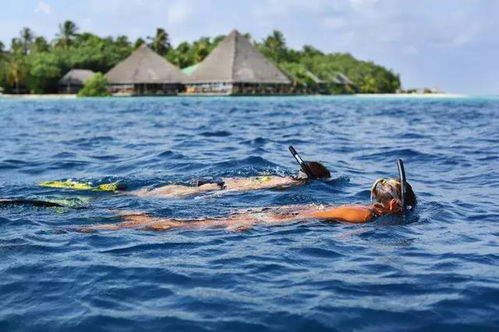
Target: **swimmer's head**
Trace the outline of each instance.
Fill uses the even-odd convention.
[[[402,210],[401,192],[400,179],[384,179],[380,178],[375,181],[371,188],[371,198],[376,204],[393,212],[401,212]],[[415,207],[417,202],[415,194],[410,184],[406,182],[405,191],[405,205],[410,208]]]
[[[318,162],[312,161],[310,162],[305,162],[305,163],[308,167],[316,179],[321,179],[330,178],[331,176],[330,172],[329,171],[325,166]],[[297,178],[302,179],[308,179],[308,177],[305,171],[301,168],[299,174]]]

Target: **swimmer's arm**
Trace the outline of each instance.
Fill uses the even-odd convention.
[[[330,208],[320,211],[311,212],[311,216],[316,219],[334,220],[352,223],[365,223],[371,221],[375,217],[373,209],[369,206],[359,205],[347,205],[343,206]]]

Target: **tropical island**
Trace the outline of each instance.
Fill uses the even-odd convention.
[[[274,31],[261,41],[254,41],[249,33],[242,34],[235,30],[226,36],[202,37],[193,42],[182,42],[173,48],[168,32],[159,27],[153,36],[132,41],[125,35],[114,37],[101,37],[88,32],[82,32],[73,21],[65,21],[52,41],[37,35],[29,28],[22,28],[18,37],[12,38],[9,48],[0,42],[0,92],[12,94],[33,94],[78,93],[85,96],[102,95],[135,95],[220,94],[224,95],[307,94],[393,93],[401,88],[400,76],[388,69],[369,61],[361,61],[346,53],[325,53],[309,45],[304,45],[299,51],[288,47],[284,35],[279,31]]]

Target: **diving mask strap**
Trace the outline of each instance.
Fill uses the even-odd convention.
[[[301,157],[294,148],[293,146],[289,146],[289,150],[295,159],[301,167],[303,171],[308,177],[310,179],[316,179],[316,177],[313,172],[310,168],[303,160]]]
[[[406,209],[405,199],[406,195],[406,182],[407,184],[406,178],[404,165],[402,159],[398,159],[397,161],[397,165],[399,174],[400,184],[400,195],[401,207],[402,211],[405,211]]]

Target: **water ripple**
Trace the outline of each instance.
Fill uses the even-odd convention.
[[[498,219],[499,98],[436,99],[377,99],[345,97],[272,98],[156,98],[65,100],[0,100],[2,143],[0,147],[0,197],[62,200],[73,207],[49,209],[7,205],[0,207],[0,273],[0,331],[221,330],[494,330],[499,324]],[[396,158],[404,158],[411,183],[418,194],[419,206],[405,217],[384,217],[365,225],[301,221],[274,226],[258,225],[245,232],[229,232],[223,229],[180,229],[161,233],[138,230],[86,233],[72,231],[80,226],[119,221],[114,209],[139,210],[158,216],[184,218],[223,215],[234,209],[293,204],[339,204],[369,201],[369,187],[376,177],[396,176]],[[131,189],[159,186],[168,183],[192,183],[197,179],[230,176],[254,176],[264,173],[292,175],[298,167],[286,149],[292,143],[307,160],[319,160],[332,170],[333,179],[285,191],[264,191],[199,197],[195,199],[143,199],[126,195],[41,188],[35,185],[44,180],[72,179],[99,184],[119,181]]]

